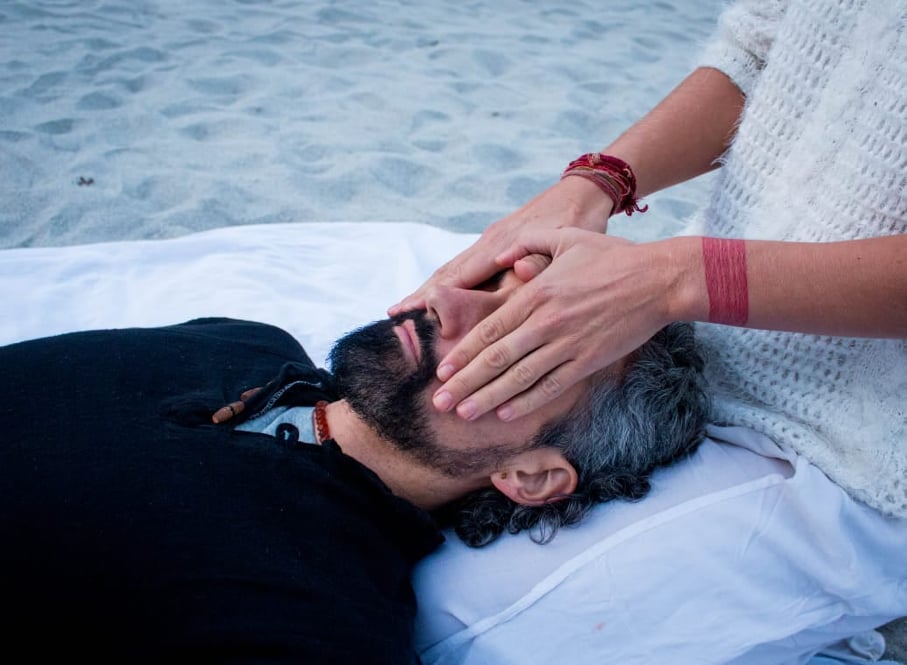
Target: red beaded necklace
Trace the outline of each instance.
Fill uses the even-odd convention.
[[[332,438],[327,420],[326,409],[328,402],[324,400],[320,400],[315,405],[313,413],[313,419],[317,443],[321,444],[325,441]]]

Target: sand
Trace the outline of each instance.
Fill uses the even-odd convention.
[[[578,154],[602,147],[686,76],[713,25],[719,4],[716,0],[672,2],[530,2],[510,0],[469,2],[328,2],[184,0],[6,1],[0,11],[0,247],[59,245],[117,239],[152,239],[234,224],[319,221],[412,221],[460,231],[479,231],[555,181],[561,169]],[[696,183],[652,198],[652,213],[614,225],[615,232],[645,240],[672,232],[701,199],[706,183]]]

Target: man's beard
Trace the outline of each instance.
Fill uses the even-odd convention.
[[[336,342],[330,354],[330,364],[339,394],[365,423],[400,449],[411,454],[424,463],[433,466],[439,448],[426,413],[424,392],[432,380],[437,364],[433,344],[436,334],[436,327],[425,315],[425,311],[416,311],[372,323],[349,333]],[[403,353],[401,343],[393,328],[410,319],[414,322],[420,349],[419,366],[414,369]]]
[[[516,453],[532,447],[531,443],[518,448],[493,442],[476,440],[477,447],[467,450],[459,450],[442,445],[431,425],[425,392],[434,376],[438,360],[433,349],[438,327],[427,318],[424,311],[416,311],[373,323],[347,334],[336,342],[330,354],[330,363],[339,395],[363,421],[383,438],[421,464],[454,478],[467,476],[494,466]],[[403,353],[402,344],[392,328],[410,319],[414,322],[421,352],[418,367],[414,369]]]

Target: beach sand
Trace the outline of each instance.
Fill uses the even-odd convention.
[[[274,0],[5,0],[0,13],[0,248],[78,244],[97,241],[164,238],[229,225],[281,222],[416,221],[458,231],[478,232],[557,180],[560,170],[576,155],[603,147],[680,81],[691,68],[722,4],[717,0],[616,0],[605,4],[588,0],[427,2],[379,0],[371,3]],[[709,178],[649,197],[650,213],[613,219],[611,231],[639,241],[673,234],[703,197]],[[892,657],[907,659],[904,627],[888,632]]]
[[[456,3],[172,0],[15,0],[0,7],[0,247],[59,245],[117,239],[162,238],[234,224],[312,221],[412,221],[459,231],[477,232],[557,180],[560,170],[578,154],[601,148],[685,77],[714,24],[718,1],[529,2],[509,0]],[[701,199],[706,183],[698,182],[651,198],[651,213],[613,224],[616,233],[644,240],[672,232]]]

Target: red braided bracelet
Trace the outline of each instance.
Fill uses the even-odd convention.
[[[568,176],[579,176],[591,181],[599,187],[615,203],[611,215],[624,211],[629,217],[634,212],[645,212],[649,206],[640,206],[636,198],[636,178],[630,166],[624,161],[612,156],[599,153],[587,153],[572,161],[561,175],[562,179]]]
[[[702,237],[702,249],[705,277],[709,301],[709,322],[740,326],[745,325],[748,319],[748,289],[745,241],[737,239],[726,239]]]

